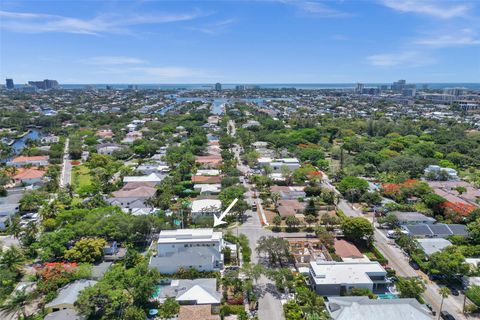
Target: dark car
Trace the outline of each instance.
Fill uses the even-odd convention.
[[[410,263],[411,267],[415,270],[419,270],[420,269],[419,265],[415,262],[414,261],[410,261]]]
[[[453,287],[449,287],[450,290],[452,295],[457,296],[459,296],[459,290],[457,288]]]
[[[456,320],[455,317],[453,317],[450,313],[446,311],[442,311],[441,314],[441,318],[445,320]]]

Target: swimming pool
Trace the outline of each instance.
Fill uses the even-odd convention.
[[[155,291],[152,295],[151,298],[153,299],[157,299],[159,297],[162,290],[162,288],[168,287],[168,285],[160,285],[160,284],[155,286]]]
[[[399,297],[395,294],[391,293],[387,293],[383,294],[379,294],[377,295],[379,299],[396,299]]]

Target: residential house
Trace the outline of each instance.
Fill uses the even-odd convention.
[[[450,241],[443,238],[427,238],[423,239],[417,239],[418,246],[424,251],[427,256],[429,256],[437,252],[439,252],[447,247],[453,245]]]
[[[212,314],[212,306],[206,305],[181,305],[179,311],[178,320],[220,320],[220,316],[218,315]]]
[[[346,262],[324,261],[310,262],[309,276],[312,289],[318,294],[324,296],[335,296],[344,295],[350,293],[353,288],[365,288],[370,290],[375,293],[382,293],[386,292],[388,283],[386,270],[377,262],[370,261],[368,262]]]
[[[135,182],[148,182],[153,183],[157,185],[161,183],[165,177],[166,176],[162,174],[152,173],[151,174],[143,176],[126,176],[122,179],[124,183]]]
[[[115,151],[119,151],[123,149],[124,147],[120,145],[112,143],[103,143],[105,144],[100,144],[96,146],[97,153],[99,154],[108,155],[112,155]]]
[[[200,192],[200,195],[217,195],[220,193],[221,189],[221,184],[205,184],[199,183],[201,184],[195,184],[194,186],[194,190]]]
[[[57,143],[61,140],[60,139],[59,137],[55,135],[50,134],[46,136],[43,136],[40,140],[42,144],[50,144]]]
[[[342,261],[369,261],[358,249],[355,245],[350,242],[347,241],[342,239],[335,239],[334,242],[334,246],[335,254],[341,258],[342,258]]]
[[[209,155],[207,156],[196,156],[195,161],[196,163],[205,168],[219,168],[222,162],[222,157],[219,155]]]
[[[68,284],[60,289],[56,298],[49,302],[45,305],[45,309],[50,312],[60,311],[66,309],[74,309],[74,304],[76,301],[80,292],[86,288],[95,285],[97,281],[91,280],[81,279]]]
[[[87,318],[86,317],[82,315],[77,311],[73,309],[67,308],[62,310],[57,311],[47,314],[44,318],[44,320],[84,320]]]
[[[19,156],[8,162],[7,161],[7,165],[17,167],[34,166],[38,167],[39,166],[47,166],[49,163],[49,156]]]
[[[416,299],[411,298],[389,299],[370,299],[366,296],[352,296],[348,297],[329,297],[326,303],[326,308],[332,320],[416,320],[432,320],[434,319],[429,310],[425,306],[420,304]]]
[[[280,195],[280,199],[285,200],[295,200],[300,198],[304,198],[306,197],[306,193],[304,191],[304,186],[279,186],[275,185],[270,188],[271,193],[277,193]]]
[[[117,205],[123,208],[131,209],[138,208],[146,208],[151,207],[146,204],[146,200],[152,197],[156,194],[157,189],[155,187],[147,186],[140,186],[133,188],[121,189],[112,193],[112,197],[105,200],[112,205]]]
[[[128,132],[122,140],[121,142],[125,144],[131,144],[135,141],[143,138],[143,133],[140,131],[130,131],[132,132]]]
[[[191,177],[191,181],[194,183],[199,184],[219,184],[221,181],[222,177],[220,176],[215,176],[199,175],[195,175]]]
[[[404,212],[394,211],[387,214],[393,214],[396,218],[397,218],[400,225],[404,225],[423,224],[432,224],[436,222],[436,219],[427,216],[418,212]]]
[[[437,165],[429,165],[424,171],[424,175],[427,177],[433,177],[438,180],[441,177],[442,171],[448,179],[449,180],[459,180],[458,174],[456,170],[451,168],[447,168],[441,167]]]
[[[184,279],[172,280],[168,286],[162,285],[162,287],[157,298],[161,303],[168,297],[173,298],[182,305],[203,305],[216,306],[218,308],[221,302],[222,295],[217,289],[217,278],[203,278],[194,280]]]
[[[158,269],[160,273],[169,274],[177,272],[179,268],[194,268],[200,271],[217,271],[223,268],[223,256],[222,251],[225,246],[221,232],[216,232],[212,229],[180,229],[176,230],[161,230],[157,243],[157,253],[150,258],[150,267]]]
[[[300,162],[298,159],[294,158],[286,158],[274,159],[267,157],[262,157],[257,160],[259,166],[263,167],[264,166],[269,166],[273,171],[274,172],[281,172],[283,167],[285,167],[289,169],[289,171],[293,171],[299,168],[300,168]]]
[[[193,219],[195,219],[202,216],[208,216],[212,217],[214,214],[218,216],[221,211],[221,207],[222,205],[220,200],[214,199],[201,199],[199,200],[195,200],[192,202],[191,209],[191,215]]]
[[[113,137],[113,133],[111,129],[101,129],[96,132],[96,136],[100,137],[102,139],[112,139]]]
[[[294,216],[303,214],[303,212],[305,208],[305,204],[300,202],[297,200],[279,200],[277,204],[277,209],[281,217],[283,217]]]
[[[17,170],[19,171],[12,178],[17,185],[22,184],[28,185],[39,184],[43,182],[44,174],[45,176],[45,171],[34,168],[21,168]]]
[[[457,224],[442,224],[438,223],[436,224],[425,224],[403,225],[402,227],[410,236],[418,238],[424,238],[426,237],[431,238],[438,237],[445,238],[449,236],[454,235],[467,236],[468,234],[467,230],[465,225]]]

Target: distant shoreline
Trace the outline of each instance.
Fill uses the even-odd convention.
[[[108,86],[114,89],[127,89],[130,87],[140,89],[186,89],[207,90],[215,88],[213,83],[168,84],[152,83],[144,83],[140,84],[130,83],[112,83],[110,84],[100,83],[98,84],[62,84],[59,86],[63,89],[83,89],[87,87],[94,87],[98,89],[104,89]],[[237,86],[256,87],[262,89],[275,89],[290,88],[311,90],[320,89],[351,89],[356,87],[356,83],[226,83],[222,84],[222,89],[233,89]],[[450,83],[408,83],[417,85],[417,89],[421,89],[426,85],[430,89],[440,89],[456,87],[462,87],[473,90],[480,90],[480,83],[469,83],[454,82]],[[384,85],[390,86],[393,83],[364,83],[365,87],[378,87]],[[15,86],[22,89],[23,85],[22,85]]]

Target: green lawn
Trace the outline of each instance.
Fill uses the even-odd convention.
[[[76,166],[73,168],[72,183],[74,190],[76,190],[90,186],[92,183],[92,178],[90,174],[89,173],[90,169],[83,165],[79,165],[81,166]]]

